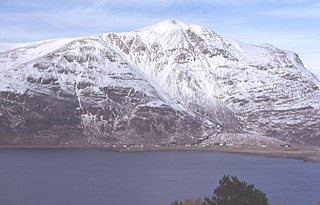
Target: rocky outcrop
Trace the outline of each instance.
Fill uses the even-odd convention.
[[[198,138],[217,132],[216,128],[217,124],[211,123],[205,123],[197,116],[175,103],[168,96],[162,95],[133,67],[116,52],[100,43],[98,39],[82,39],[71,42],[63,47],[40,58],[21,64],[11,71],[12,73],[3,76],[7,81],[14,77],[18,81],[7,84],[5,90],[0,92],[1,112],[0,144],[5,145],[62,146],[105,146],[131,144],[140,144],[144,145],[197,142]]]
[[[254,46],[224,38],[215,33],[198,26],[189,26],[177,21],[165,21],[153,26],[129,33],[109,33],[86,38],[52,40],[27,44],[0,52],[0,145],[39,146],[107,146],[137,144],[142,145],[167,144],[188,144],[197,143],[207,139],[211,141],[224,139],[238,133],[241,140],[250,135],[250,140],[242,141],[254,143],[263,138],[264,142],[276,139],[298,143],[319,144],[320,117],[320,84],[316,77],[306,70],[297,55],[292,52],[281,50],[269,45]]]

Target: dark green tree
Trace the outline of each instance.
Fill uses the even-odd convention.
[[[254,185],[250,185],[245,182],[240,182],[238,178],[234,176],[225,175],[219,181],[219,186],[213,191],[213,195],[211,199],[205,198],[203,205],[268,205],[268,200],[266,194],[255,188],[254,189]]]

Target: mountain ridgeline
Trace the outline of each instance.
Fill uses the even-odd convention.
[[[77,147],[126,145],[187,144],[210,142],[253,143],[268,143],[289,142],[320,145],[320,81],[304,67],[297,54],[268,45],[255,46],[225,38],[200,26],[188,25],[175,20],[161,22],[155,25],[127,33],[109,33],[80,38],[47,40],[33,43],[0,45],[0,146],[73,146]]]

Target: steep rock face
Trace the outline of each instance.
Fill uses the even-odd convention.
[[[1,108],[1,144],[30,145],[72,145],[77,146],[100,145],[129,144],[185,143],[196,142],[197,138],[206,136],[213,133],[217,124],[210,123],[205,124],[198,116],[189,113],[182,107],[171,102],[170,98],[158,92],[141,74],[109,46],[104,44],[97,38],[88,38],[73,41],[60,48],[41,57],[15,66],[2,76],[2,84],[6,87],[0,92]]]
[[[320,131],[320,84],[316,77],[306,70],[296,54],[278,49],[270,45],[254,46],[224,38],[215,33],[198,26],[189,26],[177,21],[165,21],[153,26],[129,33],[109,33],[87,38],[48,40],[40,42],[1,47],[0,56],[0,145],[63,146],[104,146],[130,144],[142,144],[146,145],[178,143],[182,144],[193,143],[207,139],[219,141],[229,138],[239,138],[243,143],[261,141],[272,142],[275,138],[291,142],[319,144]]]
[[[105,34],[101,37],[125,56],[148,76],[158,82],[162,89],[172,97],[176,98],[184,106],[201,115],[205,115],[224,126],[225,130],[229,132],[237,132],[241,130],[290,141],[299,142],[318,143],[320,118],[319,111],[320,100],[319,82],[315,76],[305,69],[297,54],[288,51],[284,51],[267,44],[259,46],[249,45],[224,38],[215,33],[198,26],[189,26],[177,21],[167,21],[134,32]]]
[[[125,56],[134,65],[139,68],[147,76],[157,82],[165,92],[184,106],[219,123],[228,131],[235,132],[239,132],[242,128],[238,118],[232,111],[214,96],[214,92],[221,92],[214,78],[207,77],[206,69],[207,65],[203,65],[203,58],[207,55],[216,55],[220,52],[224,53],[224,50],[219,50],[209,51],[205,46],[203,42],[195,42],[199,40],[193,31],[185,25],[179,22],[174,21],[172,22],[163,22],[158,25],[135,32],[115,34],[114,33],[102,35],[101,38],[110,44]]]

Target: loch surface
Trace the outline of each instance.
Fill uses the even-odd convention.
[[[212,191],[218,184],[219,179],[225,174],[236,175],[240,180],[253,184],[267,195],[271,205],[282,201],[287,205],[310,205],[320,202],[320,163],[306,163],[301,160],[274,158],[250,155],[207,152],[151,152],[123,153],[98,150],[62,149],[2,149],[0,153],[0,205],[86,205],[90,204],[99,205],[170,205],[175,199],[180,200],[188,198],[207,197],[212,195]]]

